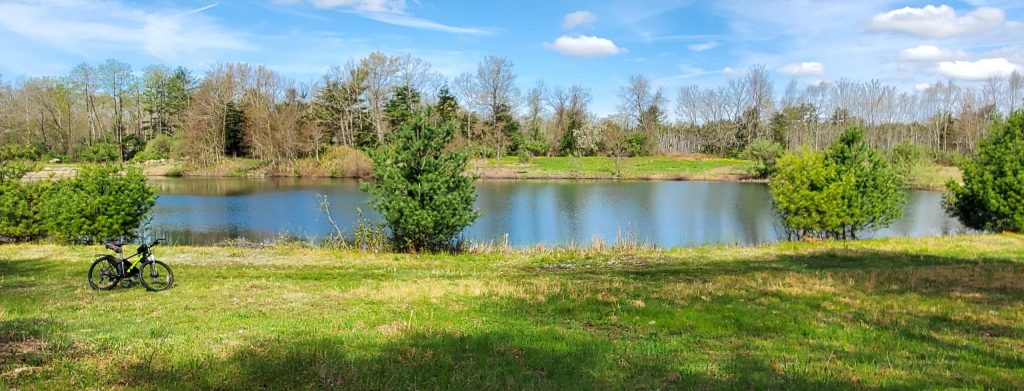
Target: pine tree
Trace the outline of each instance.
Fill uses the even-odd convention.
[[[467,159],[466,153],[450,151],[448,147],[454,135],[453,124],[431,125],[418,113],[414,113],[402,126],[392,131],[385,144],[369,152],[374,164],[374,182],[366,186],[371,195],[370,203],[375,210],[382,215],[390,230],[396,248],[414,251],[436,251],[450,248],[455,237],[480,215],[473,207],[475,200],[475,179],[465,174]]]
[[[226,105],[226,109],[224,125],[224,151],[225,155],[234,157],[247,156],[248,153],[244,135],[247,120],[243,108],[236,103],[232,101]]]
[[[400,127],[414,115],[420,103],[420,93],[414,89],[405,86],[396,88],[391,98],[385,106],[385,112],[391,127],[394,128]]]
[[[1017,110],[1007,120],[999,121],[993,125],[992,133],[979,144],[976,156],[969,160],[963,160],[959,165],[963,173],[963,185],[951,180],[948,184],[949,192],[945,199],[946,209],[968,227],[981,230],[997,231],[1024,232],[1024,110]]]
[[[776,163],[777,173],[772,177],[770,186],[774,204],[792,240],[808,236],[839,239],[856,239],[862,232],[889,226],[902,215],[907,196],[902,178],[889,164],[880,153],[865,143],[863,130],[856,126],[846,130],[826,153],[804,153],[802,157],[789,153]]]

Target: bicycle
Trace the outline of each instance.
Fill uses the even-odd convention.
[[[151,249],[161,243],[162,239],[157,239],[151,244],[142,244],[138,249],[136,254],[125,258],[123,248],[126,243],[118,242],[104,242],[105,247],[115,252],[118,257],[107,254],[98,254],[89,270],[88,281],[91,288],[98,290],[109,290],[115,288],[120,282],[124,288],[132,288],[136,279],[149,291],[162,291],[172,287],[174,280],[173,273],[169,267],[161,261],[156,260],[152,253]],[[134,257],[140,257],[135,262],[129,262]]]

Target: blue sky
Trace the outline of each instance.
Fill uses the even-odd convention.
[[[858,80],[876,79],[908,89],[939,80],[954,79],[971,84],[991,74],[1002,75],[1024,67],[1024,2],[991,0],[936,2],[869,0],[858,1],[764,0],[691,1],[685,0],[604,1],[298,0],[205,1],[54,0],[50,1],[0,0],[0,74],[9,81],[25,77],[63,74],[79,62],[97,63],[112,57],[132,64],[137,70],[154,63],[186,66],[200,73],[211,63],[240,61],[265,64],[298,81],[316,80],[331,67],[376,51],[422,57],[448,78],[472,70],[484,55],[508,56],[515,64],[521,90],[543,79],[549,86],[579,84],[593,89],[592,111],[605,115],[615,110],[618,90],[631,74],[644,73],[673,97],[677,88],[686,84],[719,85],[755,64],[764,64],[772,75],[779,93],[792,78],[802,85],[843,78]]]

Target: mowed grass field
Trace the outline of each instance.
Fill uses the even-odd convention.
[[[749,168],[753,163],[748,160],[694,156],[686,157],[650,156],[621,158],[616,170],[615,159],[608,157],[535,157],[524,163],[513,157],[507,157],[500,159],[473,160],[470,164],[470,171],[484,178],[506,179],[617,179],[684,180],[713,180],[730,181],[745,180],[749,175]],[[908,185],[911,189],[944,191],[949,180],[961,181],[959,168],[928,164],[915,169],[911,181]]]
[[[651,156],[620,158],[617,172],[614,158],[606,157],[533,157],[526,163],[520,163],[516,157],[508,157],[500,159],[475,160],[470,163],[470,169],[485,178],[494,177],[511,177],[527,179],[570,179],[579,178],[612,179],[618,177],[624,179],[714,179],[735,180],[745,176],[749,161],[723,158],[707,158]]]
[[[42,245],[0,245],[0,389],[515,389],[1014,389],[1024,389],[1024,236],[1008,234],[853,242],[788,243],[750,248],[718,247],[666,250],[575,250],[449,255],[392,255],[287,247],[261,249],[158,247],[156,254],[174,268],[178,284],[168,292],[150,293],[141,288],[99,292],[88,289],[85,277],[90,257],[101,248]]]

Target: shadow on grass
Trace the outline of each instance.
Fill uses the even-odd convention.
[[[740,277],[776,273],[826,274],[834,278],[853,282],[857,288],[869,294],[885,293],[902,294],[911,293],[949,298],[956,297],[961,300],[987,304],[1006,304],[1024,299],[1024,262],[1007,257],[965,257],[921,255],[896,252],[853,250],[831,250],[802,254],[785,254],[769,258],[743,259],[732,261],[699,261],[651,259],[638,258],[603,263],[589,259],[567,268],[563,265],[532,265],[521,269],[524,274],[552,273],[566,278],[584,281],[618,278],[654,283],[709,281],[719,277]]]
[[[531,334],[491,331],[478,334],[463,334],[447,332],[418,333],[397,337],[392,342],[370,348],[357,348],[342,340],[329,338],[259,340],[223,359],[209,359],[177,366],[158,363],[137,364],[129,372],[139,374],[128,386],[155,389],[175,388],[256,390],[261,389],[354,389],[367,390],[421,389],[512,390],[535,389],[738,389],[782,387],[789,389],[860,389],[856,382],[812,380],[775,375],[767,363],[748,355],[737,355],[727,362],[723,376],[710,377],[692,368],[682,368],[678,362],[634,357],[629,360],[612,360],[615,347],[606,341],[554,332]]]
[[[14,260],[4,259],[0,259],[0,276],[7,278],[36,277],[40,277],[44,275],[46,271],[54,269],[53,263],[42,259],[20,259]]]

